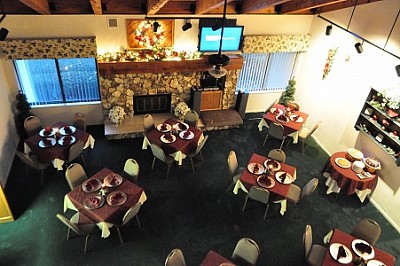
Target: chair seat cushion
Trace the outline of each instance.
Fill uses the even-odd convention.
[[[299,133],[299,138],[302,139],[306,139],[310,132],[310,131],[309,129],[304,127],[304,129],[303,127]]]

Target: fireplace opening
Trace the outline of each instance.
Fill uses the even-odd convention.
[[[164,94],[144,95],[135,95],[133,96],[134,108],[134,114],[158,113],[169,113],[171,108],[171,93],[162,93]]]

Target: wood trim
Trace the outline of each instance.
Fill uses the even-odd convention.
[[[160,61],[138,62],[105,62],[99,61],[98,64],[99,73],[102,75],[120,74],[141,73],[161,73],[184,72],[198,72],[205,71],[211,67],[210,63],[208,61],[208,56],[204,56],[200,59],[194,60],[166,61]],[[230,61],[228,65],[223,68],[230,70],[234,70],[241,69],[243,65],[243,57],[240,55],[229,55]]]

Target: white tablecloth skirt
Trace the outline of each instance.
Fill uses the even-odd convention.
[[[263,129],[263,127],[265,127],[269,128],[268,124],[264,118],[262,118],[259,123],[258,125],[259,131],[262,131]],[[296,131],[288,135],[289,136],[293,138],[293,142],[294,144],[298,143],[298,141],[299,131]]]

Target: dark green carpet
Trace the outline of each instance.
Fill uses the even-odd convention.
[[[54,215],[63,211],[63,197],[69,190],[63,173],[50,168],[46,173],[44,186],[40,187],[38,173],[23,166],[19,160],[15,159],[7,185],[5,189],[16,220],[12,223],[0,224],[0,265],[163,265],[166,255],[177,246],[183,250],[188,265],[199,265],[210,248],[229,258],[238,240],[243,237],[253,238],[260,245],[259,265],[303,265],[302,235],[306,224],[312,224],[315,243],[321,244],[323,236],[332,228],[339,228],[348,233],[360,218],[368,217],[374,219],[382,226],[383,232],[377,246],[399,258],[400,252],[399,234],[368,201],[361,204],[356,196],[334,196],[325,194],[324,179],[320,172],[328,156],[314,143],[302,154],[300,144],[284,146],[288,163],[297,167],[297,184],[302,187],[310,178],[317,177],[321,180],[316,192],[299,205],[299,218],[295,219],[295,207],[289,204],[287,213],[281,218],[277,206],[270,208],[267,219],[262,221],[264,206],[255,202],[249,202],[245,213],[240,212],[245,197],[243,191],[236,195],[224,192],[230,183],[226,162],[228,153],[232,148],[236,151],[240,165],[244,166],[254,151],[265,156],[269,150],[279,146],[279,141],[269,140],[264,148],[261,144],[266,133],[257,131],[258,120],[249,120],[262,114],[248,114],[241,128],[206,132],[210,137],[203,150],[204,161],[196,161],[196,174],[192,173],[189,160],[185,161],[182,167],[173,166],[168,181],[164,180],[166,167],[159,162],[155,170],[150,172],[152,157],[150,149],[144,152],[141,148],[143,138],[120,140],[105,140],[102,126],[87,127],[96,140],[95,149],[84,153],[88,166],[86,170],[89,176],[106,167],[118,172],[122,170],[125,160],[129,157],[135,158],[141,164],[139,183],[145,190],[148,197],[139,214],[142,225],[140,231],[135,224],[122,229],[125,244],[119,244],[117,232],[112,228],[110,238],[102,239],[99,233],[90,239],[88,253],[83,255],[84,238],[66,239],[66,228]]]

